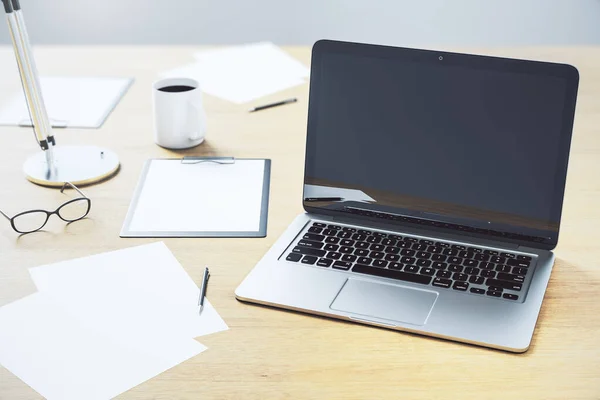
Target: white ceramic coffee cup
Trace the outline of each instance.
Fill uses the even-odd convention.
[[[153,86],[153,98],[155,129],[155,141],[159,146],[171,149],[183,149],[196,146],[203,142],[206,132],[206,116],[203,108],[201,88],[198,81],[188,78],[167,78],[155,82]],[[174,86],[185,86],[194,88],[186,91],[170,92],[159,90]]]

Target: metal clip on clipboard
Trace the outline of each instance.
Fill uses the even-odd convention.
[[[180,164],[196,164],[206,162],[213,162],[219,164],[235,164],[235,157],[204,157],[191,156],[187,157],[183,157]]]

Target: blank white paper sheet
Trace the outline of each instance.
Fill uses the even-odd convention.
[[[236,159],[234,164],[222,164],[208,161],[193,163],[182,163],[182,159],[155,159],[147,161],[121,232],[121,237],[265,237],[266,232],[270,175],[270,160],[258,159]]]
[[[162,77],[188,77],[198,80],[203,92],[238,104],[245,103],[305,83],[309,73],[309,69],[277,46],[269,42],[261,42],[196,53],[196,62],[164,72]]]
[[[192,339],[147,343],[149,351],[145,351],[138,346],[103,335],[85,325],[64,311],[46,294],[39,292],[0,308],[0,364],[18,377],[44,397],[50,400],[110,399],[204,351],[206,347]]]
[[[133,81],[131,78],[68,77],[41,77],[40,82],[42,93],[50,121],[54,127],[75,128],[99,128],[104,122],[110,113],[114,109]],[[13,125],[30,126],[31,122],[23,92],[19,90],[6,104],[0,104],[0,125]]]
[[[147,341],[195,338],[229,329],[207,298],[202,314],[198,313],[199,288],[163,242],[158,242],[32,268],[29,272],[38,290],[49,296],[54,303],[96,331],[120,339],[128,338],[133,342],[146,348]]]

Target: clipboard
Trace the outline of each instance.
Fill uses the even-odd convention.
[[[271,159],[238,159],[231,157],[186,157],[182,158],[159,158],[146,161],[129,207],[121,232],[119,237],[151,237],[155,238],[176,237],[265,237],[267,232],[268,207],[271,163]]]

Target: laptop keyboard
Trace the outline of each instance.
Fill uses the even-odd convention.
[[[314,222],[309,227],[286,255],[287,261],[393,279],[457,291],[515,301],[523,297],[522,292],[530,271],[532,256],[452,243],[409,236],[403,236],[339,225]]]

